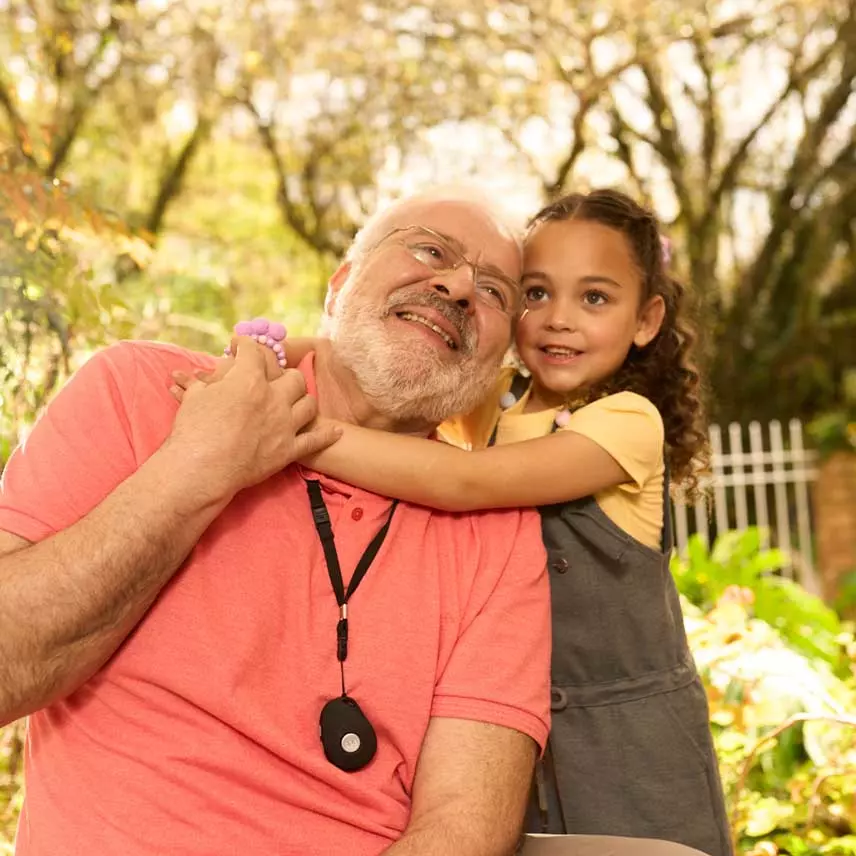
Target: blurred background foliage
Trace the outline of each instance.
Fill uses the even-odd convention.
[[[654,0],[641,9],[633,0],[426,0],[422,2],[345,0],[0,0],[0,467],[48,397],[92,350],[117,337],[157,338],[216,353],[236,319],[259,314],[283,318],[294,333],[314,330],[327,278],[359,224],[379,202],[430,183],[469,179],[491,187],[522,220],[543,202],[573,188],[617,185],[656,206],[674,246],[675,266],[695,291],[706,331],[713,415],[718,422],[800,418],[814,421],[821,444],[854,445],[851,385],[856,357],[856,11],[852,0]],[[689,609],[697,655],[703,650],[723,766],[742,849],[781,846],[791,853],[856,853],[852,729],[839,722],[794,722],[769,744],[756,748],[763,735],[801,712],[835,717],[854,710],[853,641],[835,613],[774,574],[778,559],[749,534],[722,539],[710,552],[699,542],[674,569]],[[10,836],[18,800],[11,797],[21,765],[20,726],[0,735],[0,824]],[[780,695],[771,669],[801,669],[810,692]]]

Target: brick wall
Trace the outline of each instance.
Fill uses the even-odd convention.
[[[824,597],[831,602],[838,592],[839,580],[851,573],[856,572],[856,454],[845,452],[837,452],[821,463],[817,480],[814,486],[814,505],[816,529],[817,564],[820,572]]]

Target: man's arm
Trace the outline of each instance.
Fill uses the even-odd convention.
[[[169,449],[161,450],[77,524],[33,546],[7,533],[0,533],[0,677],[0,724],[25,716],[76,689],[104,664],[147,610],[228,498],[201,500],[193,491],[201,485]]]
[[[411,819],[403,837],[385,852],[386,856],[509,856],[514,852],[521,831],[536,755],[536,743],[526,735],[505,727],[466,720],[434,717],[430,721],[415,774]]]
[[[320,431],[299,433],[315,416],[315,402],[306,396],[302,375],[292,370],[273,382],[265,380],[263,356],[256,350],[245,347],[228,379],[217,385],[193,384],[186,394],[171,434],[162,447],[77,523],[33,545],[5,532],[0,540],[0,725],[28,714],[72,692],[103,665],[139,621],[207,527],[239,490],[257,483],[306,453],[334,440],[335,436]],[[62,427],[71,434],[77,429],[71,423]],[[60,476],[54,489],[63,490]]]

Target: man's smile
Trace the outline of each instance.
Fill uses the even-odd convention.
[[[444,319],[442,323],[436,319],[427,317],[427,313],[422,311],[416,312],[410,310],[406,310],[395,313],[398,318],[404,321],[413,322],[421,324],[436,334],[443,340],[450,350],[458,350],[458,337],[449,322]]]

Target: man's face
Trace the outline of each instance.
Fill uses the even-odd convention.
[[[515,314],[521,261],[518,246],[478,204],[460,201],[414,201],[396,206],[388,217],[379,219],[365,240],[363,252],[333,276],[328,310],[331,315],[331,337],[340,359],[355,373],[362,390],[384,412],[399,419],[421,419],[436,424],[454,413],[471,410],[488,390],[508,346]]]

